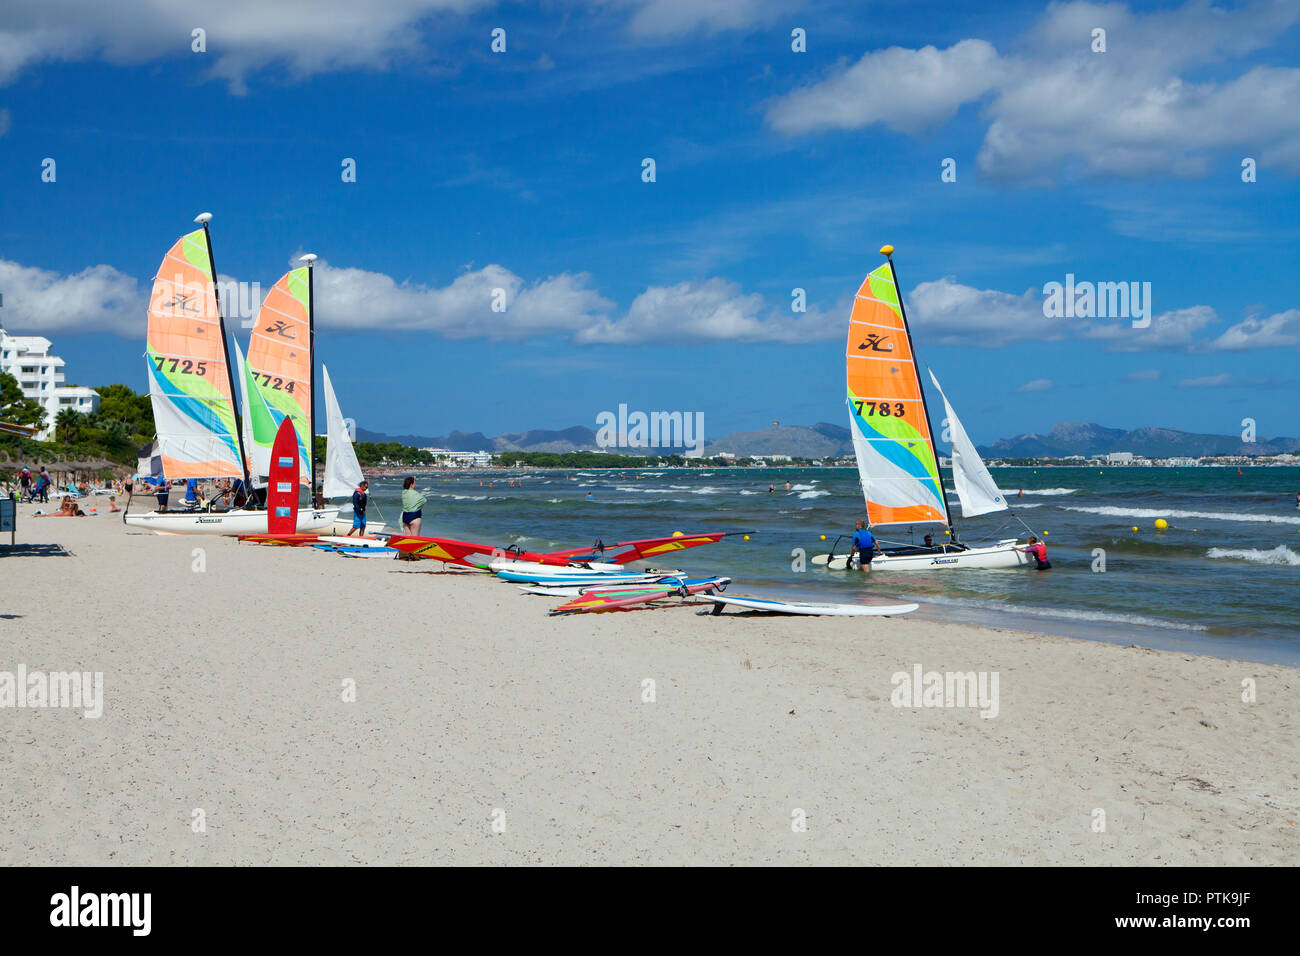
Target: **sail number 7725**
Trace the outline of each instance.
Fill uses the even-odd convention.
[[[175,358],[169,359],[162,356],[155,356],[153,360],[157,362],[157,368],[159,372],[168,371],[163,367],[170,362],[170,371],[185,374],[195,374],[201,376],[206,376],[209,362]]]

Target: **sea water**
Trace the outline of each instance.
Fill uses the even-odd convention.
[[[1016,516],[1000,513],[962,520],[948,471],[943,472],[962,541],[973,545],[1027,534],[1017,517],[1046,540],[1052,571],[831,572],[810,562],[865,514],[856,469],[744,469],[500,470],[418,475],[417,487],[429,498],[421,533],[531,550],[553,550],[682,532],[717,531],[754,532],[663,558],[655,564],[682,568],[697,576],[724,574],[735,578],[731,591],[781,598],[849,603],[921,602],[917,616],[1300,666],[1300,468],[1152,468],[1128,466],[1098,469],[1056,467],[992,469]],[[393,530],[399,518],[400,478],[373,480],[373,498]],[[1154,530],[1158,517],[1168,521],[1168,530]],[[906,530],[888,536],[909,541]]]

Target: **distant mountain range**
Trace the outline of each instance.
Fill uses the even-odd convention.
[[[1260,439],[1253,443],[1243,442],[1240,437],[1193,433],[1168,428],[1146,427],[1129,431],[1091,423],[1074,422],[1057,424],[1046,435],[1027,433],[978,448],[986,458],[1011,458],[1089,456],[1125,451],[1148,457],[1194,457],[1214,455],[1265,455],[1300,452],[1300,438]],[[779,426],[753,431],[736,432],[706,443],[704,455],[731,453],[741,457],[780,454],[813,459],[852,455],[851,437],[848,428],[820,422],[811,426]],[[359,441],[383,442],[392,441],[416,447],[437,447],[457,451],[491,451],[564,452],[597,450],[595,431],[583,425],[560,430],[534,430],[489,437],[480,432],[468,433],[453,430],[448,436],[390,435],[357,428]],[[668,454],[681,449],[624,449],[631,454]]]
[[[1057,424],[1045,435],[1031,433],[996,441],[992,445],[978,447],[984,457],[1067,457],[1073,455],[1101,455],[1113,452],[1128,452],[1147,457],[1190,457],[1232,455],[1253,456],[1300,452],[1300,438],[1259,439],[1252,443],[1244,442],[1239,435],[1232,436],[1192,433],[1170,428],[1146,427],[1129,431],[1089,423],[1074,422]]]

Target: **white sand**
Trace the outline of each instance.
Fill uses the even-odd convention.
[[[550,619],[548,602],[486,577],[415,574],[438,566],[243,545],[224,538],[161,537],[130,531],[113,515],[31,520],[20,505],[20,541],[62,543],[73,556],[1,557],[0,641],[0,669],[104,671],[106,705],[99,720],[68,710],[0,709],[0,864],[562,863],[1229,864],[1300,862],[1300,671],[911,619],[701,617],[690,607]],[[907,709],[891,706],[891,676],[920,662],[926,670],[999,672],[1000,714],[985,720],[973,709]],[[1258,703],[1240,700],[1245,678],[1257,681]],[[343,679],[356,680],[357,702],[341,701]],[[641,702],[644,678],[656,681],[656,703]],[[194,808],[206,812],[206,833],[190,828]],[[807,813],[807,832],[791,831],[796,808]],[[194,548],[206,551],[206,572],[192,571]],[[1105,832],[1093,832],[1094,809],[1105,810]],[[496,808],[505,811],[506,832],[491,829]]]

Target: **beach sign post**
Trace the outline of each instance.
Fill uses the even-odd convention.
[[[11,534],[11,548],[16,542],[16,501],[12,493],[6,498],[0,499],[0,533],[7,531]]]
[[[267,502],[268,534],[293,534],[297,529],[300,460],[297,434],[292,419],[286,415],[281,422],[272,447],[267,490]]]

